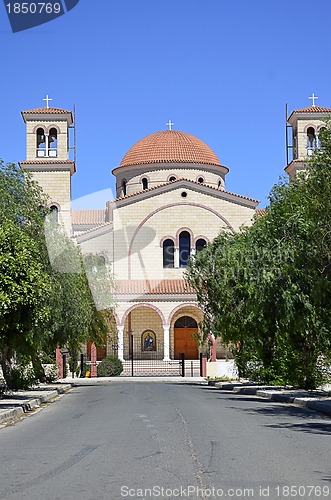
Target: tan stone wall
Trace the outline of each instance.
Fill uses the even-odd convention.
[[[31,174],[34,180],[37,181],[43,190],[48,196],[48,203],[50,207],[53,204],[59,207],[59,221],[64,227],[69,236],[71,232],[71,179],[69,171],[33,171]]]
[[[108,263],[112,264],[113,258],[113,233],[110,229],[110,231],[97,237],[92,238],[84,241],[80,243],[80,247],[84,255],[89,254],[95,254],[95,255],[99,254],[104,255]]]
[[[210,211],[209,208],[223,216],[237,232],[242,225],[250,225],[254,213],[253,209],[238,204],[186,189],[188,195],[185,199],[181,197],[182,188],[155,196],[151,196],[140,202],[121,207],[114,211],[115,246],[115,257],[114,270],[117,277],[121,279],[128,279],[130,263],[131,261],[131,279],[162,279],[181,278],[183,269],[163,269],[163,253],[160,244],[162,238],[169,236],[175,238],[178,231],[182,228],[189,228],[193,233],[193,238],[204,237],[209,241],[216,237],[221,229],[227,229],[227,224],[216,214]],[[141,226],[141,222],[151,213],[155,213]],[[132,254],[128,259],[129,249]],[[124,231],[117,230],[126,227]],[[165,208],[168,204],[172,206]]]
[[[162,359],[164,354],[163,351],[163,343],[164,339],[162,322],[156,311],[146,307],[142,307],[134,310],[130,313],[130,316],[126,318],[124,330],[124,358],[128,360],[129,348],[129,337],[132,333],[134,337],[134,346],[139,349],[141,345],[141,338],[144,331],[151,330],[156,334],[156,340],[157,348],[156,353],[158,358]],[[143,355],[148,359],[149,354],[148,352]]]

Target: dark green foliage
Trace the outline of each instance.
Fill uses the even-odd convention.
[[[260,382],[289,384],[310,389],[316,387],[326,380],[327,368],[331,361],[331,153],[331,131],[329,127],[321,133],[324,148],[317,151],[305,169],[291,184],[281,180],[271,191],[270,204],[264,217],[257,217],[252,227],[244,229],[238,234],[222,233],[205,249],[192,258],[186,274],[187,280],[196,290],[199,301],[205,313],[203,328],[205,337],[210,331],[232,345],[240,376],[251,378]]]
[[[105,358],[98,364],[97,369],[97,376],[100,377],[107,377],[118,376],[122,373],[123,369],[123,364],[121,360],[115,356],[110,355]]]
[[[93,341],[98,345],[104,343],[105,336],[109,333],[111,311],[105,312],[97,309],[80,252],[72,240],[65,235],[61,227],[47,217],[49,213],[46,199],[41,190],[28,174],[23,174],[19,167],[14,164],[5,165],[0,159],[0,343],[1,365],[7,385],[12,385],[14,379],[19,378],[19,372],[14,371],[14,378],[11,377],[13,355],[19,356],[24,367],[32,363],[35,375],[40,381],[47,381],[41,361],[43,356],[54,352],[57,345],[68,347],[74,364],[77,359],[81,344],[89,340]],[[105,284],[105,272],[101,283]],[[98,279],[96,289],[101,284]]]
[[[13,366],[10,371],[10,375],[7,380],[7,389],[14,390],[26,390],[32,387],[37,381],[33,369],[28,367],[20,366]]]

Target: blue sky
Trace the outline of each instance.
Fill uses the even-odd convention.
[[[43,98],[48,93],[53,100],[51,105],[71,110],[75,102],[77,111],[77,172],[73,178],[73,199],[108,188],[115,190],[111,170],[118,165],[128,149],[143,136],[166,128],[166,122],[171,118],[175,128],[195,135],[207,143],[217,154],[221,162],[230,168],[226,186],[228,190],[258,199],[265,207],[269,190],[283,172],[285,165],[285,102],[291,110],[310,105],[309,96],[314,92],[319,98],[315,103],[331,108],[330,28],[331,4],[330,0],[281,0],[277,2],[262,0],[81,0],[76,7],[60,18],[36,28],[15,34],[11,32],[5,9],[0,4],[1,109],[0,132],[0,156],[7,162],[25,159],[25,129],[20,111],[44,105]],[[94,199],[93,206],[104,206],[102,193]]]

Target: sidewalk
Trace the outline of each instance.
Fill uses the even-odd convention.
[[[251,395],[266,399],[273,402],[276,402],[292,404],[311,409],[325,414],[331,417],[331,386],[329,385],[322,388],[324,389],[310,391],[300,390],[286,389],[282,387],[259,385],[247,382],[239,383],[241,382],[217,382],[209,381],[208,384],[216,387],[224,391],[230,391],[237,394]]]
[[[51,401],[60,395],[68,391],[72,387],[71,384],[57,383],[58,384],[41,385],[33,389],[23,391],[12,391],[7,394],[0,395],[0,425],[2,424],[6,425],[11,420],[21,416],[25,413],[32,411],[41,406],[41,404],[46,403]]]

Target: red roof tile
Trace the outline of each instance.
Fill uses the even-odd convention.
[[[23,112],[21,113],[30,114],[66,114],[70,113],[71,115],[71,111],[66,110],[61,108],[48,107],[48,109],[45,105],[45,107],[39,107],[28,110],[21,111]]]
[[[267,211],[265,208],[257,208],[255,211],[257,215],[262,216],[266,215]]]
[[[72,216],[72,224],[77,225],[100,224],[105,223],[105,209],[80,209],[78,210],[72,210],[71,214]]]
[[[146,295],[150,294],[155,295],[170,295],[195,294],[195,290],[183,279],[175,279],[173,280],[168,279],[164,280],[115,280],[115,293],[118,295]]]
[[[328,108],[315,105],[316,106],[309,106],[295,110],[294,109],[293,113],[331,113],[331,108]]]
[[[22,165],[32,165],[36,164],[40,165],[51,164],[57,165],[55,164],[74,164],[75,162],[71,160],[55,160],[57,159],[52,160],[48,158],[43,159],[45,160],[34,159],[36,160],[28,160],[20,161],[19,164]]]
[[[133,145],[125,155],[120,163],[120,167],[132,165],[175,162],[184,163],[193,163],[214,165],[221,166],[218,158],[211,148],[205,143],[193,135],[175,130],[166,130],[151,134],[143,138]]]

